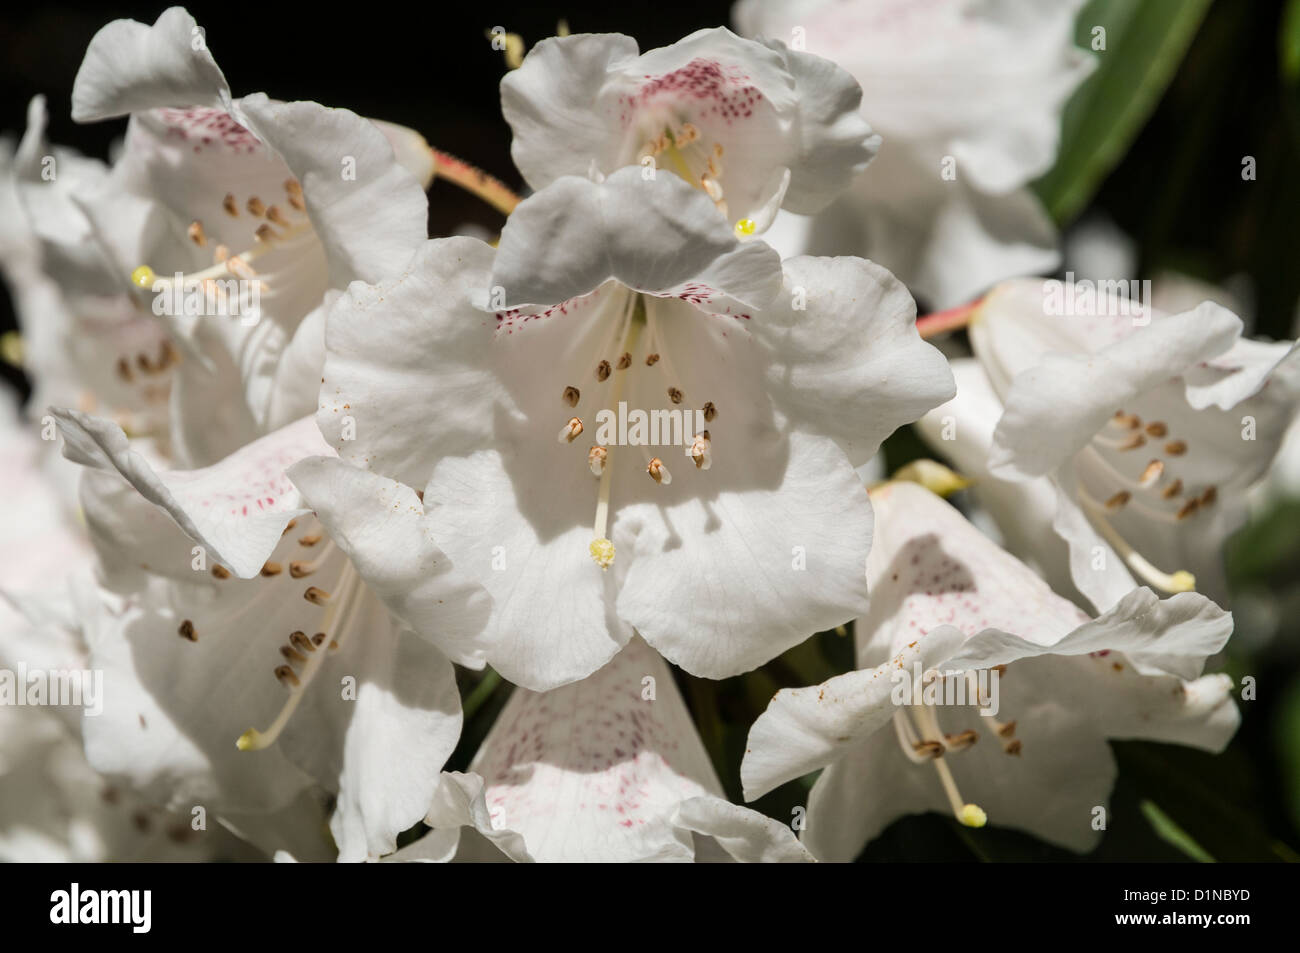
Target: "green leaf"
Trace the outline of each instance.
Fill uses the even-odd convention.
[[[1061,225],[1074,217],[1120,160],[1150,115],[1171,80],[1209,6],[1209,0],[1091,0],[1076,20],[1076,39],[1081,48],[1092,49],[1094,28],[1105,28],[1105,49],[1094,52],[1099,66],[1074,94],[1064,111],[1060,149],[1056,165],[1035,184],[1035,190],[1056,222]]]
[[[1177,848],[1188,856],[1201,863],[1215,863],[1214,858],[1207,852],[1158,806],[1152,800],[1142,800],[1141,805],[1142,812],[1158,836],[1163,840]]]

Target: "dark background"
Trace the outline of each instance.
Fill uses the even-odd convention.
[[[1300,99],[1279,73],[1279,30],[1283,0],[1216,0],[1149,121],[1084,212],[1105,214],[1138,242],[1143,277],[1171,266],[1214,282],[1245,274],[1253,294],[1256,334],[1291,338],[1300,285]],[[510,131],[500,115],[497,84],[505,69],[501,53],[491,49],[486,32],[497,24],[522,35],[528,46],[555,32],[557,17],[565,17],[572,32],[617,31],[634,35],[645,49],[670,43],[698,28],[728,23],[730,3],[709,0],[685,4],[493,3],[464,8],[436,1],[416,6],[189,3],[235,96],[263,90],[277,99],[311,99],[411,126],[433,143],[517,187],[522,184],[509,159]],[[1297,859],[1300,776],[1300,586],[1300,504],[1281,507],[1236,540],[1231,562],[1238,592],[1273,594],[1280,614],[1248,640],[1246,653],[1228,659],[1229,672],[1259,676],[1259,701],[1243,703],[1244,727],[1226,754],[1214,757],[1171,746],[1117,744],[1122,776],[1114,796],[1114,823],[1129,833],[1107,839],[1091,860],[1178,859],[1186,855],[1157,835],[1146,804],[1155,802],[1219,860]],[[76,127],[68,116],[72,83],[88,42],[101,25],[119,16],[153,23],[163,3],[55,3],[9,4],[0,12],[0,131],[21,135],[28,98],[42,92],[49,98],[51,141],[104,158],[125,120]],[[700,728],[732,795],[745,732],[774,687],[807,682],[785,656],[755,674],[710,686],[683,678],[688,703],[705,714]],[[1067,859],[1062,853],[1014,835],[966,831],[939,817],[901,820],[866,852],[871,859]],[[469,221],[496,230],[501,218],[479,201],[442,182],[430,192],[430,234],[444,234]],[[850,663],[842,637],[823,634],[809,648],[843,667]],[[758,803],[784,819],[803,793],[791,785]],[[495,696],[466,731],[463,758],[503,699]],[[0,332],[15,326],[9,300],[0,290]],[[1257,157],[1258,180],[1242,183],[1242,156]],[[893,464],[910,455],[905,435],[887,447]],[[21,373],[5,366],[0,373],[23,389]]]

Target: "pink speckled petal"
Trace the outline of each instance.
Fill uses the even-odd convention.
[[[666,664],[641,640],[634,640],[602,670],[580,682],[541,694],[517,688],[471,765],[487,782],[486,803],[496,829],[510,829],[521,834],[530,855],[540,861],[692,861],[694,853],[691,833],[673,822],[680,803],[699,795],[721,795],[720,786]]]
[[[74,461],[93,468],[118,472],[148,500],[165,510],[188,535],[206,548],[209,563],[218,562],[245,579],[257,574],[279,541],[284,527],[292,518],[309,513],[285,472],[288,466],[304,457],[331,454],[311,418],[305,418],[245,446],[219,463],[196,471],[155,471],[141,455],[132,449],[126,436],[116,424],[75,411],[53,409],[65,439],[65,455]]]

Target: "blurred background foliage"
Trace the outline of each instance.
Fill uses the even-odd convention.
[[[1294,338],[1300,275],[1300,0],[1091,0],[1077,21],[1079,46],[1092,50],[1097,26],[1106,28],[1097,71],[1077,92],[1064,114],[1060,160],[1034,187],[1068,237],[1079,221],[1111,222],[1132,239],[1141,278],[1173,270],[1231,289],[1248,304],[1255,335]],[[1257,700],[1242,702],[1242,730],[1221,756],[1151,743],[1114,743],[1120,769],[1106,836],[1097,851],[1083,858],[996,827],[971,831],[935,814],[900,820],[865,850],[862,860],[1295,861],[1300,856],[1300,501],[1291,499],[1259,511],[1228,548],[1237,632],[1219,664],[1236,678],[1255,677]],[[565,19],[573,32],[616,31],[635,35],[643,49],[672,42],[697,28],[728,23],[730,3],[711,0],[669,6],[558,0],[548,3],[363,8],[262,4],[231,17],[228,3],[189,2],[237,96],[261,89],[280,99],[312,99],[414,127],[429,140],[517,187],[523,186],[509,159],[509,129],[500,117],[497,84],[505,66],[485,34],[499,24],[533,45]],[[0,132],[21,134],[27,99],[40,92],[50,99],[52,140],[105,158],[121,123],[74,126],[67,115],[72,82],[90,36],[108,20],[121,15],[152,22],[165,3],[54,3],[7,5],[0,13]],[[677,675],[729,795],[739,800],[738,770],[748,728],[778,688],[816,683],[853,665],[852,632],[821,634],[753,673],[717,683]],[[461,672],[467,711],[466,733],[448,768],[464,770],[511,690],[495,676]],[[446,234],[470,224],[494,231],[502,224],[494,212],[453,187],[436,183],[430,193],[430,234]],[[805,800],[811,778],[775,790],[755,805],[785,822]],[[927,452],[906,429],[884,447],[889,471]],[[0,294],[0,332],[15,327],[10,302]],[[25,395],[22,372],[6,365],[0,372]],[[1242,177],[1246,157],[1254,158],[1255,178]]]

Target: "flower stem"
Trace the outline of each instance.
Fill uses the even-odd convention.
[[[509,216],[522,199],[496,178],[446,152],[430,147],[435,166],[435,182],[439,177],[451,182],[486,202],[504,215]]]
[[[501,676],[493,668],[487,668],[483,677],[474,687],[466,698],[463,704],[463,718],[467,722],[487,700],[491,697],[502,682]]]
[[[981,299],[953,308],[918,317],[916,324],[918,332],[923,339],[928,339],[947,332],[967,326],[975,316],[983,299]]]

